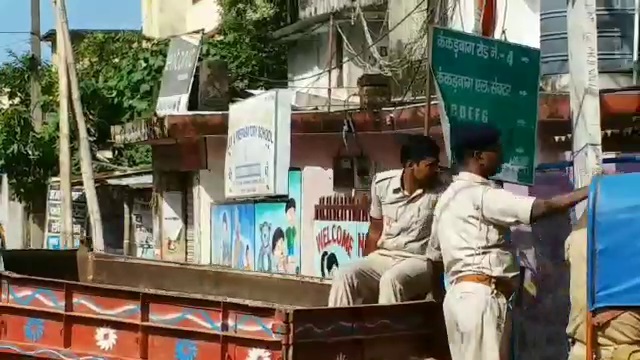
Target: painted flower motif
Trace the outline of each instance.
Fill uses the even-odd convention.
[[[96,344],[101,350],[106,351],[111,351],[115,345],[118,337],[115,330],[105,327],[96,329],[95,337]]]
[[[40,341],[44,334],[44,321],[41,319],[33,318],[29,318],[26,323],[24,329],[25,337],[30,341],[34,343]]]
[[[271,353],[267,350],[258,348],[254,348],[250,350],[246,359],[249,360],[271,360]]]
[[[176,345],[175,354],[175,360],[195,360],[198,352],[198,348],[195,342],[188,340],[184,339],[177,341]]]

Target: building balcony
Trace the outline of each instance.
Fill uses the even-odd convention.
[[[290,0],[290,3],[297,3],[298,20],[302,20],[316,16],[326,14],[338,12],[345,10],[354,8],[356,3],[352,0]],[[386,5],[387,1],[385,0],[359,0],[358,2],[362,8],[380,6]]]

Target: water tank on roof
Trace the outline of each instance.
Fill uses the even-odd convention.
[[[596,0],[597,10],[598,42],[598,48],[599,68],[600,72],[627,72],[633,69],[634,20],[635,0]],[[541,5],[541,37],[540,41],[541,55],[541,75],[568,74],[568,66],[567,19],[566,20],[567,0],[542,0]]]

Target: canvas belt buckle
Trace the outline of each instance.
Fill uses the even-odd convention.
[[[619,316],[623,314],[626,310],[612,309],[608,309],[596,313],[593,317],[593,324],[597,327],[601,327],[605,325]]]
[[[473,275],[465,275],[460,277],[455,281],[456,283],[465,282],[469,282],[481,284],[490,287],[494,289],[501,294],[508,300],[510,299],[514,292],[513,286],[509,282],[508,280],[497,279],[497,278],[486,275],[480,274],[475,274]]]

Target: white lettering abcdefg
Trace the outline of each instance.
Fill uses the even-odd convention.
[[[288,173],[290,162],[291,108],[294,93],[285,89],[278,89],[232,104],[229,111],[227,146],[225,161],[225,197],[229,199],[286,195],[288,191]]]

